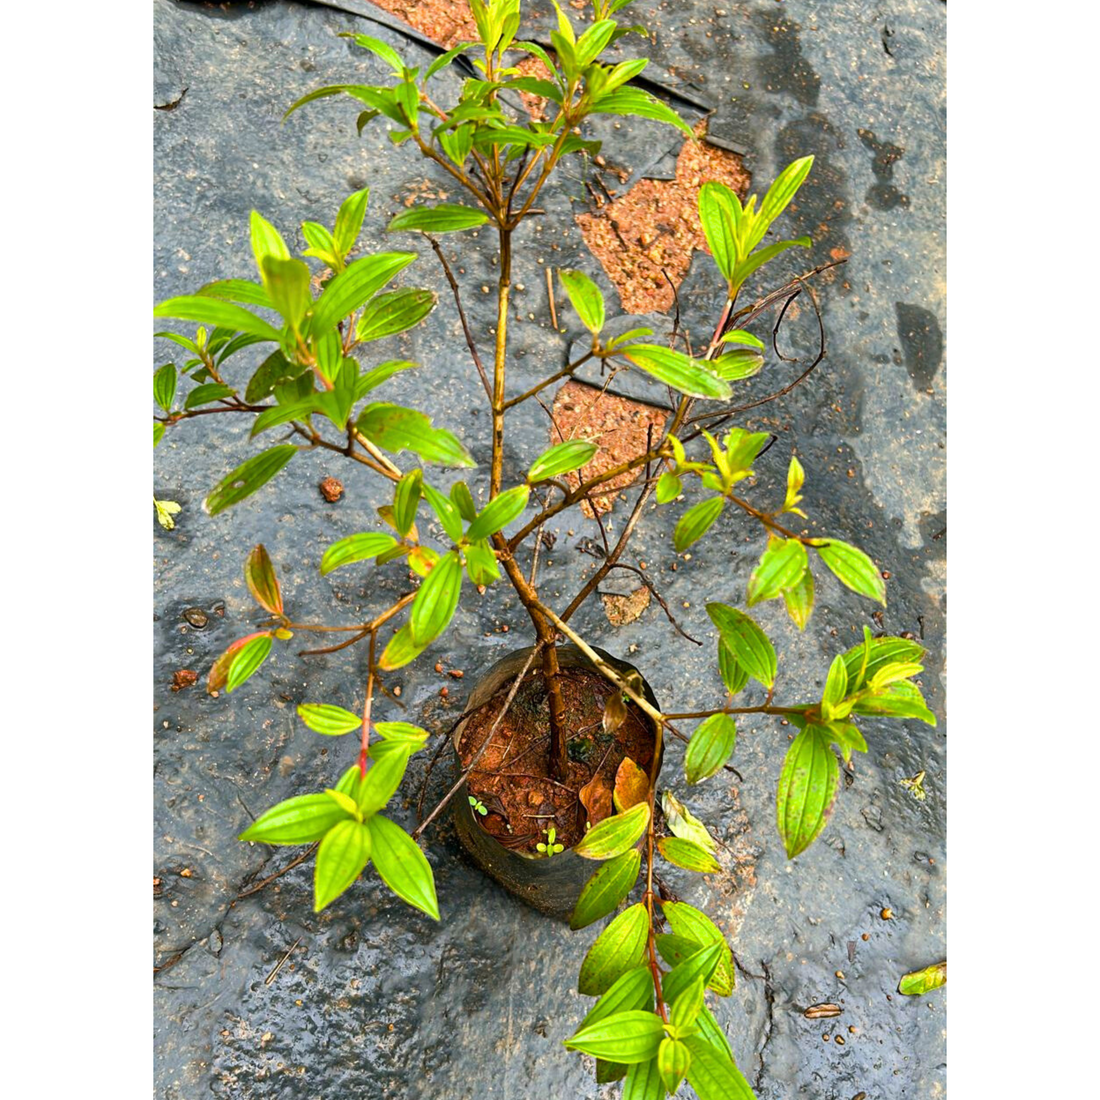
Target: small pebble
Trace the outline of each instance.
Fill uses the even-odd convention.
[[[880,910],[880,918],[885,921],[893,919],[894,914],[891,908],[887,907]]]

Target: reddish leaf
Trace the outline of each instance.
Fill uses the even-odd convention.
[[[649,780],[645,772],[629,757],[624,757],[616,773],[613,798],[615,808],[620,813],[647,799],[649,790]]]
[[[606,779],[597,775],[579,791],[579,798],[588,815],[588,822],[592,827],[611,815],[613,811],[613,801],[612,790]]]
[[[281,615],[283,611],[283,604],[279,585],[268,553],[263,545],[259,544],[254,548],[245,564],[244,573],[247,585],[254,598],[260,606],[273,614]]]
[[[227,681],[229,668],[237,652],[251,640],[266,635],[270,635],[270,631],[260,631],[238,639],[229,646],[214,663],[208,675],[207,692],[212,693],[222,690]]]

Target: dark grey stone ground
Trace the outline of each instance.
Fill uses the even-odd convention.
[[[681,887],[726,928],[745,973],[717,1013],[760,1098],[936,1098],[945,1092],[944,991],[916,1000],[894,994],[899,975],[945,956],[944,493],[944,5],[940,0],[638,3],[632,11],[658,34],[649,74],[716,109],[710,131],[746,151],[746,164],[763,183],[793,156],[814,152],[816,164],[789,231],[813,235],[817,262],[839,248],[852,254],[841,276],[822,289],[829,357],[808,383],[749,423],[781,434],[761,466],[757,494],[780,494],[788,454],[796,448],[808,470],[804,506],[821,530],[861,543],[890,574],[888,607],[879,623],[869,605],[818,572],[819,608],[801,637],[773,602],[759,610],[782,655],[779,698],[816,697],[831,657],[870,628],[920,635],[930,650],[924,687],[941,724],[865,722],[871,753],[858,759],[824,837],[789,864],[774,829],[774,792],[788,731],[764,721],[741,726],[735,760],[744,783],[717,778],[686,791],[678,742],[670,744],[663,776],[731,848],[729,872]],[[235,842],[252,815],[287,796],[331,782],[352,759],[344,742],[322,743],[293,716],[301,700],[362,701],[359,654],[299,660],[288,646],[232,697],[168,691],[174,669],[205,669],[255,617],[240,574],[246,549],[263,540],[277,563],[288,604],[302,619],[359,621],[403,589],[387,571],[317,575],[319,555],[333,539],[368,526],[379,486],[334,456],[302,456],[264,492],[213,520],[199,508],[204,492],[251,451],[243,426],[210,416],[176,428],[156,452],[155,493],[184,504],[174,532],[156,531],[155,871],[164,887],[155,904],[155,965],[183,956],[156,976],[156,1096],[166,1098],[410,1097],[555,1100],[602,1096],[583,1061],[560,1047],[589,1002],[573,992],[580,958],[596,930],[574,934],[517,903],[463,861],[448,827],[430,836],[442,916],[438,925],[395,900],[371,874],[320,917],[312,915],[310,863],[232,906],[242,887],[282,867],[294,852]],[[156,297],[188,292],[212,278],[252,274],[246,219],[255,206],[291,236],[302,219],[330,220],[348,190],[371,184],[367,232],[377,234],[411,187],[447,190],[408,147],[392,148],[380,126],[355,137],[353,109],[326,101],[279,125],[290,101],[321,83],[383,78],[381,64],[335,35],[365,28],[423,65],[428,55],[396,33],[327,6],[284,2],[206,6],[157,0],[154,103],[179,105],[156,113]],[[647,513],[633,546],[703,649],[678,639],[654,604],[637,623],[611,629],[596,601],[577,616],[585,635],[638,664],[661,699],[685,710],[712,704],[719,688],[705,599],[739,602],[760,538],[730,515],[675,573],[669,571],[673,514]],[[571,221],[588,201],[578,163],[543,200],[547,212],[519,247],[513,385],[524,388],[562,360],[568,342],[549,327],[542,262],[587,268],[616,299]],[[429,253],[398,280],[441,290],[441,308],[391,350],[424,365],[391,384],[392,399],[419,402],[485,460],[486,412],[437,268]],[[438,729],[459,711],[463,687],[432,670],[446,654],[471,677],[531,632],[504,583],[481,599],[465,597],[448,641],[399,674],[409,718]],[[542,573],[545,597],[564,595],[594,563],[575,549],[595,526],[571,515]],[[688,331],[709,332],[718,298],[714,266],[698,253],[680,294]],[[650,172],[678,141],[644,122],[614,131],[618,161]],[[510,420],[508,474],[517,476],[546,444],[546,421],[536,405]],[[484,334],[492,251],[485,234],[462,259],[475,327]],[[805,313],[785,332],[791,349],[811,352],[816,332]],[[329,472],[348,486],[341,503],[320,506],[316,485]],[[839,1021],[805,1021],[801,1010],[820,1000],[843,1005]],[[899,782],[924,768],[928,798],[918,803]],[[296,941],[298,948],[270,985],[263,979]],[[200,630],[182,616],[196,606],[209,616]],[[414,795],[423,765],[412,768],[407,792]]]

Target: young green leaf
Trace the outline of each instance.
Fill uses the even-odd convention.
[[[271,560],[264,546],[260,543],[252,551],[246,561],[244,572],[247,587],[258,604],[273,615],[281,615],[283,611],[283,603],[280,589]]]
[[[417,511],[422,494],[423,474],[421,468],[414,468],[401,477],[394,489],[393,520],[398,534],[407,538],[415,523]]]
[[[378,290],[416,258],[416,252],[383,252],[356,260],[329,281],[313,308],[311,330],[316,336],[335,328],[336,324],[364,305]]]
[[[339,706],[328,704],[302,704],[297,707],[297,713],[307,727],[317,733],[328,736],[337,736],[360,729],[362,721],[359,716]]]
[[[259,489],[286,465],[297,453],[297,447],[292,444],[283,444],[268,449],[245,461],[218,484],[205,499],[202,509],[212,516],[238,503]]]
[[[451,486],[450,496],[464,521],[471,522],[476,518],[477,511],[476,506],[469,488],[465,481],[460,481]]]
[[[777,797],[777,818],[779,833],[784,842],[788,858],[793,858],[807,849],[824,828],[834,804],[839,780],[839,764],[830,746],[831,739],[827,730],[815,725],[807,725],[796,737],[789,747],[779,781]]]
[[[667,974],[662,981],[662,989],[666,1003],[674,1002],[697,981],[701,981],[707,987],[723,959],[728,948],[723,941],[714,940],[690,953]]]
[[[756,1100],[752,1088],[738,1069],[728,1051],[718,1048],[698,1034],[687,1039],[685,1043],[691,1055],[691,1061],[687,1074],[688,1083],[696,1093],[699,1100]]]
[[[351,194],[342,202],[336,218],[333,236],[338,253],[342,259],[346,257],[358,238],[360,233],[369,198],[369,188],[364,188]]]
[[[574,853],[588,859],[603,860],[615,857],[632,848],[645,831],[649,821],[649,806],[645,801],[632,806],[628,811],[608,817],[592,827],[573,849]]]
[[[211,382],[202,384],[189,392],[185,401],[184,408],[188,410],[226,398],[234,393],[233,389],[224,383],[215,383]]]
[[[426,317],[435,308],[437,297],[433,291],[422,289],[403,289],[377,295],[367,303],[357,324],[356,337],[361,342],[367,342],[403,332],[413,327]]]
[[[733,651],[727,642],[719,637],[718,650],[718,658],[719,672],[727,691],[732,695],[738,694],[747,685],[749,678],[747,671],[738,663]]]
[[[682,515],[674,531],[674,548],[678,553],[684,551],[702,537],[717,520],[723,509],[726,499],[721,496],[713,496],[698,502]]]
[[[622,974],[640,964],[646,948],[649,920],[645,904],[636,903],[617,915],[596,939],[583,960],[578,981],[578,992],[590,996],[598,996],[607,992]]]
[[[267,258],[286,260],[290,258],[290,253],[279,231],[254,209],[250,215],[250,238],[257,268],[262,272],[263,261]]]
[[[681,1040],[666,1037],[662,1039],[658,1050],[657,1063],[661,1081],[670,1093],[675,1093],[689,1070],[691,1059],[690,1052]]]
[[[371,851],[371,834],[367,826],[360,822],[346,818],[332,827],[322,840],[317,852],[314,878],[315,912],[320,912],[356,881],[370,859]]]
[[[639,850],[632,848],[603,864],[591,877],[583,889],[570,920],[570,927],[575,930],[585,927],[612,912],[626,898],[637,879],[640,868],[641,854]]]
[[[623,972],[602,995],[585,1016],[580,1025],[583,1028],[622,1011],[644,1009],[652,1010],[654,1006],[654,988],[651,974],[648,965],[642,965]]]
[[[831,665],[824,688],[821,703],[821,714],[824,721],[829,721],[836,717],[843,717],[837,710],[844,701],[847,695],[848,686],[846,665],[843,656],[837,654]]]
[[[814,603],[815,593],[813,577],[808,567],[803,573],[797,584],[783,590],[783,596],[789,616],[800,631],[804,630],[811,616]]]
[[[582,439],[571,439],[554,445],[542,454],[530,467],[527,477],[530,483],[534,483],[575,471],[588,464],[599,450],[598,444]]]
[[[765,196],[755,220],[752,231],[746,241],[746,252],[751,252],[763,238],[770,226],[789,204],[807,176],[812,166],[814,158],[809,156],[794,161],[783,170],[773,183]]]
[[[765,634],[749,616],[738,609],[718,603],[707,603],[707,612],[732,652],[738,664],[752,677],[769,689],[774,685],[777,672],[777,657],[773,646]]]
[[[633,1064],[629,1066],[620,1100],[665,1100],[665,1090],[656,1058],[647,1061]]]
[[[396,721],[373,723],[374,731],[385,741],[399,743],[409,746],[409,751],[414,752],[423,745],[429,736],[428,731],[406,722]]]
[[[946,983],[947,965],[945,961],[918,971],[909,973],[902,977],[898,986],[898,992],[903,995],[910,996],[919,996],[941,987]]]
[[[356,800],[360,812],[366,817],[374,814],[385,806],[396,792],[404,776],[410,753],[408,745],[398,742],[388,742],[383,745],[373,746],[375,758],[361,781]],[[383,753],[377,751],[384,747],[391,750]]]
[[[460,542],[463,536],[463,525],[460,513],[452,500],[424,481],[421,487],[423,494],[442,525],[448,537],[455,543]]]
[[[153,389],[155,402],[162,408],[165,413],[170,413],[177,386],[177,371],[175,365],[167,362],[154,373]]]
[[[721,866],[710,852],[693,841],[673,836],[659,838],[658,848],[663,857],[675,866],[698,873],[713,873],[721,870]]]
[[[393,70],[396,75],[401,76],[405,68],[404,62],[394,49],[386,43],[374,37],[362,33],[342,32],[340,36],[353,39],[358,46],[373,53],[387,63]]]
[[[739,381],[755,376],[762,368],[764,364],[764,356],[758,351],[747,348],[740,348],[722,355],[712,361],[713,368],[719,377],[728,381]]]
[[[439,920],[439,910],[431,867],[420,848],[401,828],[381,814],[375,814],[366,823],[371,833],[373,862],[378,873],[390,890],[403,900],[426,913],[435,920]]]
[[[411,627],[407,622],[389,641],[380,659],[379,666],[383,671],[390,671],[395,670],[409,663],[417,657],[429,643],[417,644],[413,642]]]
[[[674,836],[691,841],[714,855],[717,851],[717,842],[710,834],[704,825],[669,791],[663,791],[662,796],[662,809],[669,827]]]
[[[464,549],[464,554],[467,572],[472,583],[478,586],[487,586],[500,578],[500,568],[495,554],[488,540],[481,540],[468,544]]]
[[[656,1014],[642,1010],[634,1010],[616,1014],[579,1030],[563,1042],[568,1048],[627,1065],[650,1060],[657,1054],[664,1028],[663,1021]]]
[[[681,478],[673,472],[665,470],[658,479],[656,490],[656,499],[658,504],[666,504],[676,499],[681,493],[683,488]]]
[[[249,641],[236,652],[228,668],[226,684],[226,689],[229,694],[242,684],[258,670],[269,654],[273,643],[271,633],[262,633]]]
[[[332,827],[347,818],[346,812],[325,793],[315,793],[295,797],[281,802],[264,813],[247,829],[239,835],[238,840],[265,843],[275,845],[292,845],[308,843],[321,839]]]
[[[721,274],[729,282],[737,261],[736,232],[741,213],[740,203],[732,190],[725,185],[716,181],[708,181],[700,188],[698,200],[700,220],[709,249]]]
[[[153,430],[154,442],[154,447],[155,449],[163,437],[165,430],[165,425],[163,422],[155,421]]]
[[[455,436],[444,429],[433,428],[430,419],[420,411],[386,403],[374,403],[366,407],[357,420],[357,429],[379,447],[397,453],[407,449],[413,451],[425,462],[451,466],[475,466],[474,460]]]
[[[609,114],[627,117],[631,116],[649,118],[675,126],[691,138],[695,136],[690,127],[667,105],[641,89],[623,87],[599,98],[590,110],[590,114]]]
[[[734,750],[736,738],[736,724],[731,715],[719,713],[706,718],[696,729],[692,735],[684,757],[685,775],[689,784],[695,784],[717,773],[729,759]]]
[[[504,491],[487,504],[478,514],[477,518],[469,526],[466,537],[472,541],[485,538],[501,530],[518,517],[526,509],[531,489],[528,485],[520,485]]]
[[[852,708],[853,712],[857,714],[885,716],[903,718],[917,718],[933,726],[937,725],[935,715],[927,708],[918,686],[907,681],[892,684],[873,695],[862,695]]]
[[[571,269],[559,269],[559,278],[573,306],[582,322],[593,334],[597,334],[602,330],[605,319],[605,305],[603,296],[595,282],[582,272]]]
[[[283,259],[272,256],[265,256],[260,264],[263,281],[273,305],[294,332],[299,331],[302,321],[313,302],[310,290],[311,274],[307,265],[298,259]]]
[[[748,606],[780,596],[784,590],[797,586],[808,567],[808,559],[805,547],[798,538],[770,538],[766,549],[749,580],[747,596]]]
[[[885,583],[880,572],[868,555],[855,546],[833,539],[812,539],[809,544],[814,546],[827,566],[842,583],[856,592],[886,606],[886,594]]]
[[[619,349],[617,353],[658,380],[689,396],[722,400],[728,400],[732,393],[729,384],[714,373],[711,367],[702,360],[694,360],[681,352],[657,345],[637,343]]]
[[[325,575],[342,566],[363,560],[373,559],[396,546],[398,542],[391,536],[382,532],[363,532],[343,538],[329,546],[322,557],[320,568],[320,574]]]
[[[435,564],[421,585],[412,604],[409,623],[411,630],[413,643],[420,646],[426,646],[446,629],[454,615],[460,595],[463,573],[457,551],[450,551]]]
[[[442,204],[432,207],[413,207],[397,215],[386,228],[389,232],[419,230],[431,233],[436,233],[460,231],[483,225],[488,221],[488,215],[482,211],[471,207],[453,204]]]
[[[896,637],[873,638],[866,629],[864,642],[843,653],[848,677],[849,692],[857,692],[882,669],[893,663],[908,662],[919,662],[926,651],[918,642]]]
[[[738,329],[734,329],[724,334],[722,338],[722,343],[727,343],[743,345],[755,348],[761,352],[766,350],[764,342],[754,335],[746,330]]]

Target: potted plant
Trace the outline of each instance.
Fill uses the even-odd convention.
[[[823,566],[866,598],[885,603],[883,574],[858,547],[799,529],[803,466],[791,456],[783,501],[749,500],[744,490],[772,437],[731,425],[736,384],[762,371],[767,348],[752,328],[758,316],[806,286],[805,278],[741,305],[744,284],[776,255],[809,239],[764,241],[809,174],[812,157],[787,165],[758,203],[712,181],[700,189],[699,214],[712,256],[726,284],[708,346],[690,355],[641,327],[609,335],[599,286],[578,270],[560,270],[560,282],[588,336],[587,351],[564,365],[548,355],[543,381],[521,393],[509,386],[509,327],[514,235],[563,158],[596,155],[584,123],[595,115],[641,116],[692,131],[668,106],[632,84],[646,60],[603,64],[601,52],[629,30],[613,18],[630,0],[595,0],[592,24],[580,34],[560,8],[552,52],[519,39],[519,0],[470,0],[480,40],[450,49],[422,72],[409,68],[389,45],[365,35],[349,36],[392,67],[387,85],[321,87],[290,107],[339,94],[357,101],[360,128],[381,117],[470,197],[465,204],[412,205],[389,223],[391,233],[419,233],[443,266],[489,411],[490,467],[457,480],[449,471],[476,468],[461,439],[420,411],[384,400],[386,382],[415,363],[372,356],[372,344],[418,325],[437,304],[430,290],[386,288],[419,254],[405,249],[357,254],[368,190],[348,195],[329,226],[306,221],[300,231],[309,248],[295,257],[277,229],[256,212],[250,226],[259,281],[223,279],[157,305],[156,316],[199,323],[194,333],[161,332],[190,353],[182,367],[163,365],[154,374],[154,441],[198,415],[246,416],[263,447],[210,490],[203,507],[218,514],[259,490],[302,453],[322,448],[364,467],[381,491],[378,529],[348,533],[324,551],[319,571],[388,567],[407,570],[417,583],[366,623],[299,623],[286,605],[272,560],[261,544],[246,557],[244,579],[266,619],[229,647],[208,672],[208,690],[231,692],[260,669],[272,648],[299,633],[321,632],[365,651],[364,707],[353,714],[339,698],[300,704],[300,720],[322,736],[358,735],[358,753],[333,789],[303,793],[267,810],[240,839],[290,845],[316,844],[315,908],[331,905],[371,866],[397,896],[438,920],[433,873],[417,841],[446,808],[474,861],[520,898],[580,928],[611,917],[580,963],[579,990],[598,999],[565,1045],[595,1057],[599,1082],[625,1077],[624,1097],[661,1098],[687,1080],[702,1099],[752,1095],[705,997],[733,992],[732,952],[714,922],[662,885],[657,860],[703,874],[719,870],[711,833],[657,782],[667,735],[684,740],[685,781],[698,784],[730,765],[740,714],[769,714],[798,729],[783,764],[777,792],[777,825],[789,857],[804,851],[825,827],[838,787],[839,761],[868,748],[854,718],[874,714],[934,721],[915,682],[923,649],[911,639],[870,636],[833,659],[821,698],[779,700],[777,651],[747,610],[715,601],[706,610],[720,637],[715,660],[727,693],[706,710],[686,713],[655,697],[641,671],[577,632],[570,619],[616,567],[648,501],[674,512],[673,546],[679,554],[704,537],[725,509],[741,513],[763,538],[759,561],[748,579],[745,606],[780,598],[800,630],[814,610],[813,570]],[[445,635],[464,592],[509,583],[530,619],[534,642],[508,655],[474,685],[458,723],[437,732],[451,747],[459,773],[446,795],[410,835],[384,812],[431,732],[402,719],[385,680]],[[597,445],[579,435],[557,439],[514,485],[504,477],[508,412],[592,362],[647,375],[668,387],[675,408],[664,429],[627,460],[593,471]],[[625,474],[636,477],[637,498],[615,541],[605,538],[602,562],[565,606],[546,599],[521,554],[537,554],[543,524],[608,492]],[[462,305],[461,288],[435,236],[485,227],[496,235],[499,250],[493,352],[484,359]],[[437,104],[431,80],[463,54],[477,70],[454,105]],[[540,96],[552,106],[539,121],[510,108],[512,92]],[[766,691],[762,704],[734,705],[751,679]],[[525,76],[514,63],[521,52],[538,58],[546,74]],[[179,406],[179,379],[190,383]]]

